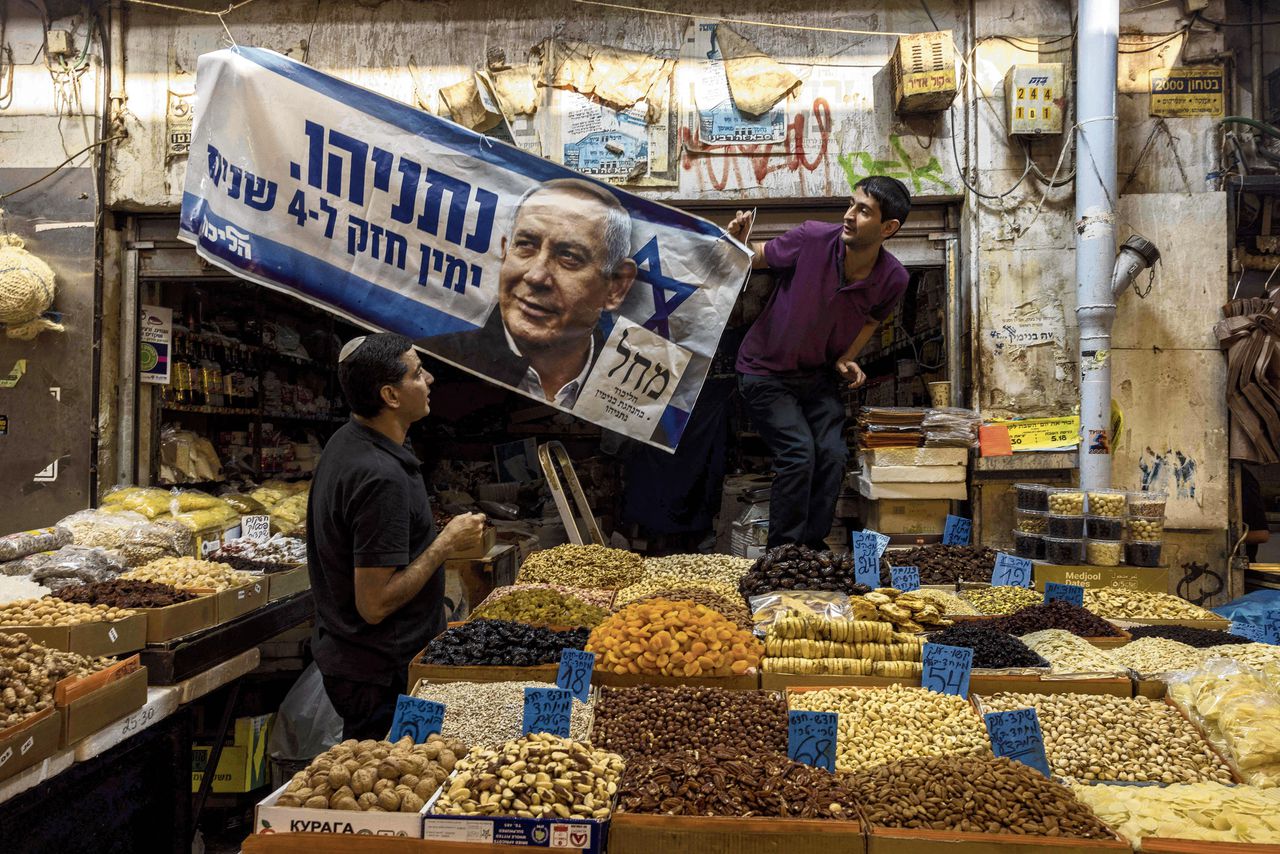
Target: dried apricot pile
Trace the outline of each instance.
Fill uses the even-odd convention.
[[[750,632],[741,628],[716,611],[689,600],[650,599],[623,608],[592,631],[586,649],[597,654],[597,667],[619,674],[686,676],[729,676],[746,674],[758,667],[764,647]]]

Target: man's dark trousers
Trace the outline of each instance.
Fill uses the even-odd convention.
[[[739,387],[749,416],[772,453],[775,476],[771,487],[768,547],[797,542],[818,549],[825,549],[824,541],[830,530],[848,456],[843,433],[845,414],[839,377],[831,370],[800,375],[774,376],[738,374]]]

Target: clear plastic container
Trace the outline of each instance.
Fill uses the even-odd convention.
[[[1085,535],[1090,539],[1097,540],[1118,541],[1122,539],[1125,525],[1124,520],[1110,517],[1086,515]]]
[[[1083,515],[1063,515],[1050,513],[1047,517],[1047,533],[1050,537],[1069,539],[1079,539],[1084,537],[1085,518]]]
[[[1124,516],[1126,511],[1126,492],[1121,490],[1107,489],[1098,489],[1087,492],[1087,512],[1091,515],[1119,518]]]
[[[1065,565],[1083,565],[1085,554],[1084,543],[1083,539],[1072,539],[1044,537],[1045,559],[1051,563]]]
[[[1152,519],[1163,519],[1166,511],[1167,493],[1161,492],[1130,492],[1128,496],[1128,516]]]
[[[1121,542],[1104,540],[1087,540],[1086,545],[1086,557],[1088,564],[1095,566],[1116,566],[1120,564],[1123,555],[1124,547]]]
[[[1044,538],[1039,534],[1026,533],[1014,530],[1013,534],[1014,538],[1015,553],[1019,557],[1033,559],[1043,559],[1045,555]]]
[[[1019,483],[1014,485],[1016,497],[1016,506],[1018,510],[1048,511],[1048,487],[1041,484]]]
[[[1047,499],[1049,512],[1064,515],[1083,515],[1085,511],[1085,493],[1078,489],[1066,488],[1055,488],[1048,491]]]
[[[1140,542],[1157,542],[1162,541],[1165,524],[1164,518],[1154,519],[1131,516],[1126,519],[1125,524],[1127,539]]]
[[[1043,535],[1047,530],[1047,514],[1041,511],[1017,510],[1015,530],[1024,533],[1030,533]]]
[[[1125,560],[1127,564],[1139,567],[1157,567],[1161,565],[1162,547],[1162,541],[1130,541],[1125,544]]]

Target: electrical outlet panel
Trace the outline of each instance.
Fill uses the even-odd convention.
[[[1014,64],[1005,77],[1005,95],[1008,130],[1010,135],[1062,134],[1067,93],[1064,87],[1064,67],[1062,63]]]
[[[48,54],[54,56],[59,56],[66,55],[71,53],[71,33],[64,29],[49,29],[46,36],[47,50]]]
[[[1209,6],[1209,0],[1183,0],[1184,14],[1192,14],[1199,11],[1204,11]]]

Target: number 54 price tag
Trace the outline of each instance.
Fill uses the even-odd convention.
[[[968,696],[973,657],[973,649],[965,647],[959,647],[933,643],[926,643],[923,648],[921,686],[937,693],[950,694],[964,697]]]

